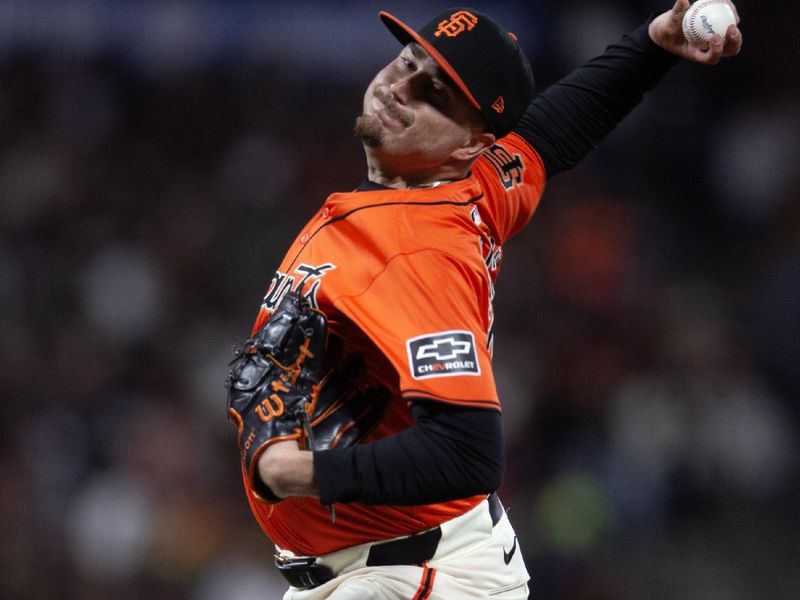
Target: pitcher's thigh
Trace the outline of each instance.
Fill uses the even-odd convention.
[[[283,600],[408,600],[414,597],[424,585],[426,569],[415,566],[399,566],[367,567],[342,575],[318,588],[304,592],[296,591],[293,596],[291,592]]]
[[[345,583],[329,596],[330,600],[393,600],[394,596],[388,595],[379,589],[374,582],[356,580]]]

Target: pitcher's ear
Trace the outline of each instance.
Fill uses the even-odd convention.
[[[489,132],[483,131],[475,131],[463,145],[454,151],[453,156],[459,160],[470,161],[475,159],[484,151],[489,148],[495,143],[496,139],[495,135]]]

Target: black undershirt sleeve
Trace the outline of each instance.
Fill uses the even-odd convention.
[[[494,491],[499,485],[503,467],[503,438],[500,412],[488,409],[473,409],[417,400],[411,410],[417,422],[414,426],[383,439],[367,444],[314,452],[314,469],[321,502],[326,505],[336,502],[359,502],[366,504],[419,505],[461,498]]]
[[[647,30],[652,17],[648,22],[606,49],[604,53],[581,66],[536,96],[514,131],[526,139],[535,148],[542,158],[548,177],[572,168],[606,136],[641,100],[645,92],[653,88],[679,59],[656,45],[650,38]]]

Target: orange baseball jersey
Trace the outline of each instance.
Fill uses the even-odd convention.
[[[501,410],[492,370],[494,283],[502,257],[502,244],[525,225],[534,212],[544,188],[545,172],[538,154],[519,136],[511,133],[487,151],[475,162],[468,178],[434,187],[403,190],[385,188],[332,194],[292,244],[270,284],[252,332],[258,331],[286,292],[299,289],[328,317],[330,334],[340,338],[345,353],[358,353],[366,364],[363,384],[388,388],[392,398],[385,418],[366,441],[381,438],[413,425],[408,403],[412,398]],[[312,498],[291,498],[273,506],[256,500],[244,480],[251,508],[262,529],[277,546],[300,555],[320,555],[361,543],[405,535],[432,527],[474,507],[484,496],[420,506],[375,506],[356,503],[337,504],[335,524],[327,508]]]

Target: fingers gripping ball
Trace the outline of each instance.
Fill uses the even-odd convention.
[[[709,39],[715,34],[720,35],[724,43],[728,26],[736,24],[736,17],[730,5],[724,0],[699,0],[690,6],[683,18],[682,24],[684,36],[691,45],[704,49],[708,47]]]
[[[297,440],[301,447],[313,447],[313,433],[311,422],[319,393],[326,381],[324,370],[327,335],[327,321],[322,313],[312,308],[309,302],[296,293],[289,293],[283,299],[266,324],[235,353],[226,383],[228,390],[228,415],[238,427],[238,442],[244,469],[256,494],[266,501],[275,502],[280,500],[255,477],[258,458],[271,443],[286,440]]]

